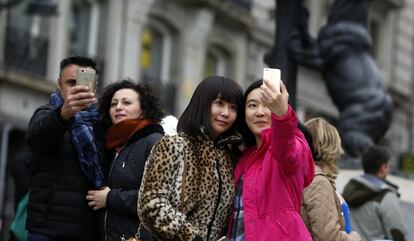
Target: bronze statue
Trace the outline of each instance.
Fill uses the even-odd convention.
[[[334,103],[340,111],[340,116],[337,123],[337,127],[341,135],[344,148],[349,155],[358,157],[366,147],[375,143],[383,136],[390,126],[392,117],[392,101],[385,85],[381,73],[369,51],[372,45],[370,36],[367,29],[368,0],[336,0],[331,9],[327,24],[321,30],[316,40],[308,33],[307,24],[308,15],[306,8],[301,12],[299,22],[296,30],[292,32],[290,55],[297,63],[321,71],[329,93]]]

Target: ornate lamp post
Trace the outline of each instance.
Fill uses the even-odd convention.
[[[297,29],[299,22],[302,4],[302,0],[275,0],[276,7],[276,11],[274,11],[276,22],[276,26],[274,38],[274,46],[266,55],[264,60],[267,65],[272,68],[277,68],[281,70],[281,76],[287,87],[290,96],[289,101],[294,109],[296,106],[296,87],[297,65],[295,61],[290,57],[289,53],[291,34],[293,31]]]

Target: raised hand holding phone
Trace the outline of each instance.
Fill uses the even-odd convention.
[[[263,80],[268,82],[269,84],[274,86],[275,88],[276,93],[280,93],[281,72],[279,69],[269,68],[264,68],[263,71]]]
[[[262,91],[261,96],[262,101],[265,103],[275,115],[280,116],[284,115],[288,109],[288,93],[286,87],[280,79],[280,69],[275,69],[265,68],[263,71],[264,74],[263,79],[263,83],[261,87]]]
[[[67,120],[72,117],[78,112],[88,107],[96,102],[95,93],[96,79],[95,77],[96,73],[94,69],[90,68],[86,68],[78,67],[76,74],[76,85],[72,87],[67,91],[65,99],[61,109],[60,114],[63,120]]]
[[[90,91],[95,93],[96,85],[96,72],[94,69],[90,68],[78,68],[77,73],[76,81],[76,85],[88,86]]]

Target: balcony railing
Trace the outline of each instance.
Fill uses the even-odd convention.
[[[5,63],[6,66],[21,70],[26,72],[40,76],[45,76],[46,72],[47,59],[48,51],[48,40],[42,37],[32,38],[28,30],[23,30],[13,27],[8,26],[6,33]]]
[[[229,23],[233,25],[238,25],[244,27],[249,27],[254,24],[254,20],[251,15],[250,11],[252,7],[252,0],[177,0],[186,6],[197,7],[208,7],[214,10],[218,17]]]
[[[237,5],[245,9],[250,11],[252,4],[252,0],[179,0],[183,3],[187,5],[197,6],[204,5],[214,5],[212,6],[219,4],[219,5],[232,3]]]

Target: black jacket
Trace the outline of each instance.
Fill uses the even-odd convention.
[[[94,188],[87,181],[81,170],[76,151],[72,143],[70,131],[69,127],[70,121],[64,122],[59,116],[60,108],[56,108],[51,105],[45,105],[38,108],[33,115],[30,121],[26,136],[26,140],[34,155],[32,162],[32,179],[28,207],[27,229],[32,232],[69,239],[86,240],[95,240],[96,236],[96,213],[87,205],[86,195],[87,191]]]
[[[106,206],[107,204],[106,212],[103,218],[105,227],[103,235],[101,234],[100,240],[109,240],[119,241],[122,234],[126,238],[134,236],[137,231],[139,221],[137,211],[137,207],[138,191],[140,187],[146,161],[154,145],[163,135],[163,130],[161,126],[153,124],[145,127],[134,134],[127,144],[112,161],[108,178],[108,185],[111,190],[108,194]]]

